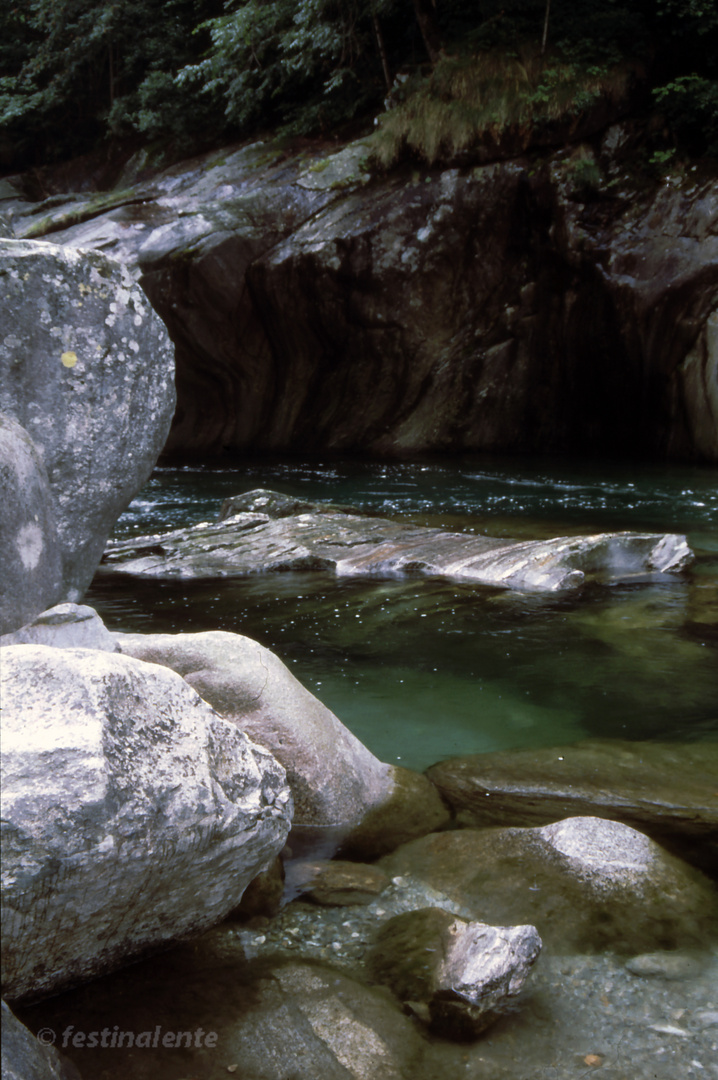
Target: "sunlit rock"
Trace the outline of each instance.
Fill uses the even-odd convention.
[[[219,921],[238,903],[245,887],[285,844],[293,807],[283,768],[269,754],[221,717],[172,671],[125,656],[90,649],[60,649],[37,645],[15,645],[2,650],[2,807],[3,829],[2,906],[2,981],[8,998],[38,997],[95,976]]]

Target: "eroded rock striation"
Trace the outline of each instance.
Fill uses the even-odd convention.
[[[35,204],[10,201],[6,211],[17,236],[51,233],[63,245],[103,248],[143,270],[143,285],[177,345],[179,403],[168,445],[169,451],[359,451],[390,455],[430,451],[605,452],[718,459],[718,357],[715,323],[718,306],[718,188],[714,181],[677,180],[653,186],[632,177],[623,148],[631,142],[631,130],[615,126],[586,146],[562,150],[540,163],[527,157],[471,167],[404,170],[389,176],[362,171],[369,149],[354,146],[355,171],[346,168],[348,150],[304,145],[297,153],[268,142],[212,153],[118,192]],[[611,182],[590,193],[578,191],[572,175],[578,161],[592,160]]]
[[[414,574],[521,590],[549,592],[577,588],[589,577],[607,580],[682,570],[693,558],[684,536],[669,534],[612,533],[538,541],[510,541],[405,524],[326,504],[305,503],[260,489],[226,501],[218,523],[110,544],[104,558],[105,569],[133,575],[163,578],[193,578],[239,576],[270,571],[323,569],[344,577],[361,576],[388,577]]]
[[[61,564],[61,588],[51,587],[42,597],[7,619],[2,629],[10,631],[59,600],[78,601],[92,578],[113,524],[149,476],[164,443],[175,405],[173,348],[162,323],[126,267],[97,251],[86,252],[43,242],[0,239],[0,308],[3,334],[0,361],[0,410],[26,430],[47,477],[51,506],[44,512],[54,517]],[[37,542],[24,550],[26,559],[39,550]],[[14,583],[29,582],[33,566]],[[51,526],[39,522],[39,532]],[[48,538],[42,552],[52,546]]]
[[[9,999],[39,997],[107,971],[215,923],[235,907],[248,883],[272,860],[285,843],[293,806],[283,769],[270,754],[221,717],[174,671],[110,652],[16,644],[2,649],[3,757],[2,981]]]

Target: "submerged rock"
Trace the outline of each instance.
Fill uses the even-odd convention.
[[[0,420],[0,633],[14,630],[61,597],[63,592],[61,551],[56,518],[46,469],[39,450],[26,430],[9,416],[1,415]]]
[[[465,823],[481,826],[534,826],[581,813],[624,822],[668,846],[674,853],[718,877],[718,742],[664,743],[593,740],[560,747],[512,750],[450,759],[432,766],[426,773]]]
[[[2,963],[4,992],[12,999],[38,997],[99,974],[221,920],[238,902],[245,887],[283,846],[290,826],[292,803],[284,771],[272,756],[221,717],[172,671],[125,656],[88,649],[56,649],[38,645],[15,645],[2,650],[2,720],[3,914]]]
[[[378,934],[369,959],[370,969],[379,981],[390,986],[402,1001],[426,1005],[433,1031],[450,1038],[474,1039],[494,1022],[521,991],[541,949],[541,939],[533,926],[491,926],[458,918],[439,908],[426,908],[396,916],[385,923]]]
[[[104,558],[105,567],[117,572],[157,578],[194,578],[242,576],[260,572],[325,569],[341,577],[421,575],[522,590],[551,592],[579,587],[589,576],[610,581],[647,574],[682,570],[693,558],[685,537],[673,534],[612,533],[581,537],[562,537],[546,541],[510,541],[411,525],[320,504],[308,504],[260,490],[231,500],[232,515],[215,524],[200,524],[194,528],[110,544]]]
[[[718,894],[708,879],[668,853],[643,834],[620,823],[593,817],[574,817],[541,828],[465,829],[432,835],[413,841],[380,860],[378,865],[389,874],[415,877],[450,896],[475,918],[494,925],[535,924],[545,945],[562,952],[610,949],[623,953],[700,946],[708,935],[718,933]]]
[[[218,631],[193,634],[115,634],[123,653],[171,668],[180,674],[215,710],[269,750],[286,769],[295,807],[292,846],[324,847],[330,855],[339,848],[356,856],[377,857],[411,838],[433,831],[449,821],[449,813],[433,785],[424,776],[380,762],[327,707],[304,688],[277,656],[250,638],[226,632]]]
[[[12,630],[58,600],[78,601],[91,580],[113,524],[148,477],[164,444],[175,404],[173,350],[164,326],[126,267],[98,252],[83,252],[42,242],[0,240],[0,305],[4,342],[0,363],[0,410],[25,428],[48,475],[51,507],[57,527],[62,579],[60,594],[53,590],[20,613]]]
[[[288,883],[292,892],[326,906],[343,906],[366,905],[373,902],[389,885],[390,878],[376,866],[336,859],[332,860],[307,860],[299,861],[288,868]]]

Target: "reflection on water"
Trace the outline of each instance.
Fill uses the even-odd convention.
[[[222,629],[247,634],[276,651],[294,671],[379,757],[420,769],[452,754],[565,743],[592,735],[635,739],[700,738],[718,736],[718,471],[681,467],[632,467],[466,459],[413,464],[261,462],[230,470],[158,470],[117,526],[121,536],[213,520],[224,497],[264,486],[294,495],[356,505],[434,525],[524,538],[619,529],[686,532],[700,558],[688,574],[658,582],[589,589],[570,597],[542,597],[429,580],[341,581],[322,573],[275,574],[234,581],[152,582],[98,577],[88,597],[112,629],[177,632]]]

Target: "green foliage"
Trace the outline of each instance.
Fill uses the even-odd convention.
[[[220,94],[224,99],[226,120],[241,129],[258,122],[279,124],[285,131],[298,133],[325,128],[350,118],[375,97],[379,81],[378,56],[374,48],[371,13],[389,9],[391,0],[345,0],[340,5],[333,0],[230,0],[227,13],[206,23],[213,44],[207,56],[197,64],[185,66],[178,79],[180,85],[196,84],[203,92]]]
[[[693,74],[680,77],[654,91],[654,96],[664,112],[679,141],[688,149],[718,157],[718,80],[711,80]]]
[[[700,153],[715,147],[718,70],[718,3],[714,0],[550,0],[483,0],[7,0],[0,8],[0,153],[9,144],[19,159],[40,161],[81,152],[105,138],[170,141],[177,148],[270,126],[289,134],[329,131],[357,116],[369,118],[381,111],[388,81],[403,77],[402,90],[391,93],[393,107],[382,117],[378,155],[391,161],[403,146],[431,161],[470,146],[479,138],[530,131],[531,127],[585,112],[603,99],[620,97],[641,66],[681,146]]]

